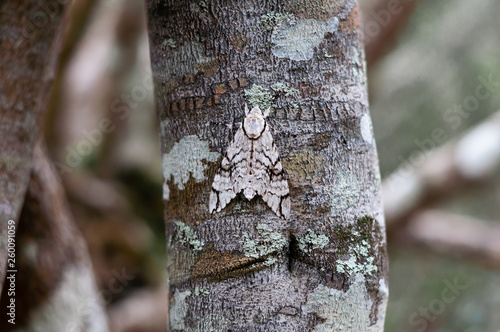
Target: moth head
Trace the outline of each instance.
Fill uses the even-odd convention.
[[[263,116],[262,112],[258,106],[254,107],[251,111],[248,111],[248,108],[245,104],[245,112],[246,116],[243,122],[243,127],[246,135],[250,138],[255,139],[259,138],[262,134],[265,128],[266,124],[265,117],[267,117],[269,113],[269,108],[265,111]]]

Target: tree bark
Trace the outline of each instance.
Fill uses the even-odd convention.
[[[387,265],[385,249],[385,229],[380,196],[380,177],[368,106],[365,63],[357,3],[351,0],[235,1],[162,1],[148,0],[150,45],[157,106],[160,118],[163,167],[165,179],[164,192],[169,282],[169,326],[172,331],[382,331],[387,297]],[[279,218],[259,196],[249,201],[240,193],[221,212],[209,213],[209,198],[214,177],[241,121],[245,118],[244,106],[248,103],[250,107],[271,108],[271,115],[266,119],[274,138],[290,188],[291,212],[289,219]]]
[[[54,75],[63,34],[63,16],[68,0],[39,1],[35,0],[8,0],[0,2],[0,81],[2,82],[0,90],[0,234],[0,291],[3,287],[7,258],[8,220],[16,222],[19,216],[29,181],[33,148],[39,132],[43,112],[46,107]]]

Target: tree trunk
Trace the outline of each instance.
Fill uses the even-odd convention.
[[[385,249],[385,229],[380,196],[380,177],[368,106],[364,55],[357,2],[351,0],[235,1],[160,1],[148,0],[150,44],[157,106],[160,114],[163,167],[165,179],[164,192],[169,280],[169,323],[171,331],[382,331],[387,297],[387,265]],[[227,187],[240,188],[233,182],[236,166],[232,156],[235,151],[252,171],[263,170],[272,183],[261,182],[255,198],[246,191],[233,198],[219,190],[225,178]],[[282,176],[277,163],[266,167],[253,164],[259,145],[266,151],[273,151],[273,139],[259,137],[268,130],[272,134],[289,189],[289,195],[283,195],[278,207],[263,195],[278,189],[270,187]],[[265,110],[270,107],[272,113],[264,120],[268,123],[252,140],[248,130],[242,131],[240,124],[245,118],[245,104]],[[291,199],[290,216],[286,218],[286,199]],[[228,205],[220,205],[229,196]],[[252,147],[247,152],[242,143]]]

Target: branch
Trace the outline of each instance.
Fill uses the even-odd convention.
[[[500,166],[500,111],[485,122],[479,125],[460,139],[449,143],[442,147],[432,151],[420,151],[421,160],[418,165],[412,165],[410,160],[404,164],[383,182],[384,205],[387,227],[391,228],[406,221],[413,213],[437,201],[449,198],[465,187],[486,181],[495,175]],[[430,146],[432,140],[428,139],[422,143]]]
[[[92,267],[84,239],[76,227],[68,207],[62,186],[58,180],[55,170],[48,159],[46,152],[38,145],[34,153],[33,169],[31,175],[30,183],[19,221],[19,226],[15,239],[16,248],[15,267],[9,266],[10,269],[19,271],[15,275],[15,284],[16,328],[25,327],[29,332],[36,329],[50,331],[108,331],[106,315],[95,282]],[[6,290],[13,285],[9,282],[5,284],[0,306],[5,309],[12,298]],[[11,330],[6,318],[0,321],[0,330],[5,331]]]
[[[370,68],[396,45],[398,37],[404,30],[407,25],[412,14],[416,8],[419,0],[405,0],[401,1],[387,0],[371,2],[364,12],[363,18],[364,22],[363,28],[365,39],[366,56],[368,68]]]
[[[159,331],[165,331],[165,326],[167,319],[168,298],[166,290],[166,285],[162,285],[156,289],[138,291],[122,302],[110,308],[109,313],[112,329],[112,331],[117,332],[148,331],[148,332]]]
[[[29,182],[33,150],[40,128],[42,117],[48,101],[58,59],[64,28],[63,19],[65,10],[68,6],[55,2],[50,6],[50,14],[37,2],[22,0],[8,0],[0,2],[0,65],[2,69],[0,73],[1,90],[0,97],[0,216],[1,223],[0,235],[0,290],[4,282],[7,259],[7,223],[10,219],[17,222]]]
[[[407,233],[411,240],[430,248],[442,254],[452,256],[468,258],[482,263],[488,266],[498,269],[500,268],[500,232],[500,223],[482,221],[466,217],[455,215],[440,211],[427,210],[419,213],[412,217],[406,229]]]

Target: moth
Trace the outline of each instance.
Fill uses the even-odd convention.
[[[250,112],[245,104],[245,117],[237,131],[224,156],[219,169],[214,178],[209,201],[209,209],[211,213],[219,212],[238,194],[242,192],[246,199],[251,200],[257,195],[261,197],[278,217],[288,219],[290,212],[290,203],[288,181],[279,158],[279,154],[268,125],[265,119],[269,114],[269,107],[263,114],[259,107],[253,107]]]

